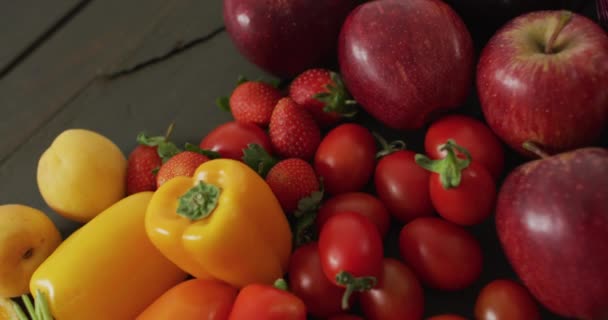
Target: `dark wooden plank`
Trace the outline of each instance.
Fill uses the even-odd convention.
[[[145,34],[151,30],[161,18],[168,14],[175,3],[169,0],[129,1],[113,0],[93,1],[63,29],[58,32],[8,75],[0,81],[0,103],[5,118],[0,123],[0,136],[4,137],[0,142],[0,163],[21,144],[27,140],[35,131],[52,117],[71,99],[107,68],[121,61],[138,47]]]
[[[159,23],[144,39],[140,48],[111,70],[110,73],[117,73],[123,71],[129,72],[133,68],[154,60],[162,59],[176,49],[187,45],[194,42],[199,41],[223,27],[222,10],[222,1],[202,1],[184,0],[182,1],[177,1],[174,7],[164,20]]]
[[[22,0],[20,1],[0,1],[0,13],[3,17],[0,20],[0,39],[2,39],[2,45],[0,48],[0,70],[4,70],[8,66],[24,52],[30,47],[35,45],[48,32],[70,12],[74,8],[84,1],[82,0],[58,0],[54,1],[36,0]]]

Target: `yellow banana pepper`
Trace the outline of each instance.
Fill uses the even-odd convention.
[[[267,184],[256,172],[240,161],[225,159],[215,159],[204,163],[198,167],[192,177],[177,177],[162,185],[155,193],[148,208],[146,216],[146,229],[149,237],[157,248],[176,264],[196,278],[213,278],[221,280],[239,288],[252,283],[265,283],[270,284],[285,274],[292,247],[292,234],[286,217],[277,199]]]
[[[37,269],[30,280],[30,292],[35,293],[39,290],[47,297],[51,311],[55,318],[61,320],[108,320],[129,320],[133,319],[167,290],[186,279],[187,274],[172,263],[153,246],[145,232],[145,214],[153,192],[142,192],[123,199],[105,210],[70,236]]]

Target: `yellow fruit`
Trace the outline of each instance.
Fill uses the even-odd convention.
[[[47,204],[59,214],[69,219],[83,223],[87,222],[104,210],[125,197],[126,189],[126,177],[127,159],[119,148],[114,143],[104,136],[92,131],[81,129],[68,129],[57,136],[48,149],[44,152],[39,160],[37,172],[37,181],[39,190]]]
[[[22,205],[13,204],[0,206],[0,297],[15,297],[29,292],[29,284],[31,276],[41,263],[57,248],[61,241],[61,236],[56,227],[44,213],[36,209]]]
[[[15,311],[13,306],[13,302],[9,299],[5,298],[0,298],[0,320],[17,320],[19,319]]]

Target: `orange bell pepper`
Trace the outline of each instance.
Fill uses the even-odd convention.
[[[156,247],[169,259],[184,270],[197,278],[214,278],[225,282],[237,288],[241,288],[252,283],[272,284],[274,280],[283,276],[287,269],[289,257],[292,249],[292,235],[288,221],[277,199],[265,181],[252,169],[240,161],[228,159],[216,159],[201,164],[192,177],[176,177],[163,184],[155,193],[146,212],[146,228],[148,236]]]

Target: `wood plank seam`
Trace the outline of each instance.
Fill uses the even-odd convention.
[[[2,78],[8,74],[23,61],[26,59],[43,44],[66,25],[77,15],[90,4],[93,0],[82,0],[61,17],[39,36],[35,39],[4,67],[0,71],[0,78]]]
[[[224,26],[222,26],[215,29],[209,33],[184,43],[179,42],[171,49],[165,53],[137,63],[133,65],[120,70],[109,72],[101,77],[111,80],[133,73],[150,66],[167,60],[196,46],[204,43],[214,38],[226,30]]]

